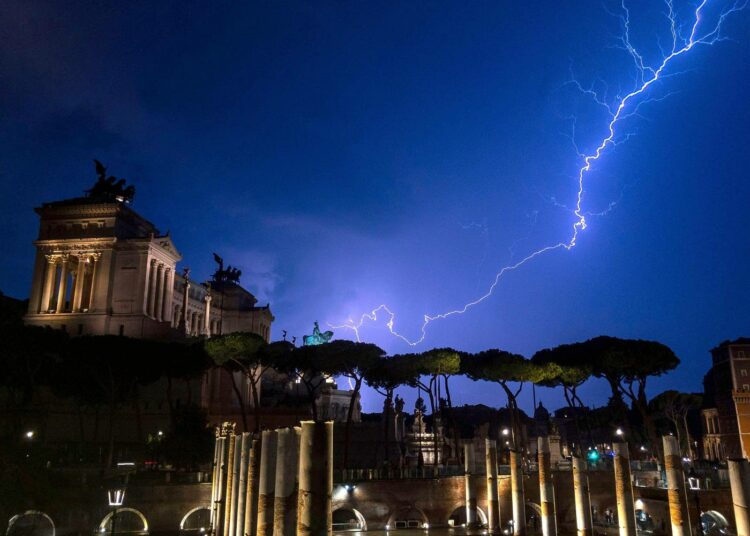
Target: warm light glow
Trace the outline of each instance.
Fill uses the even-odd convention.
[[[639,510],[643,510],[644,508],[644,504],[642,500],[641,499],[637,499],[635,502],[635,508]]]
[[[30,430],[26,432],[25,435],[26,438],[31,439],[34,437],[35,433],[33,430]]]
[[[503,428],[502,431],[502,435],[506,436],[509,435],[509,431],[510,432],[508,428]]]
[[[124,489],[114,489],[108,491],[108,500],[109,506],[117,507],[122,506],[124,501],[125,491]]]
[[[623,436],[624,434],[623,430],[621,428],[617,428],[615,434],[618,436]]]

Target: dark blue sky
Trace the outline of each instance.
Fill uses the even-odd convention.
[[[544,245],[567,239],[573,216],[558,205],[574,204],[576,170],[580,163],[571,135],[582,152],[590,152],[606,131],[606,115],[567,85],[572,70],[581,82],[613,97],[633,89],[633,61],[617,47],[619,3],[576,0],[553,2],[126,2],[24,2],[4,2],[0,8],[0,220],[6,237],[1,291],[22,298],[28,294],[37,221],[32,209],[41,202],[78,195],[94,182],[92,158],[103,160],[113,174],[129,179],[138,189],[133,207],[172,235],[196,278],[210,276],[213,250],[244,270],[243,283],[276,313],[275,332],[308,333],[314,320],[336,323],[386,302],[397,314],[397,329],[416,338],[423,315],[452,309],[483,294],[498,269]],[[469,350],[499,347],[529,355],[537,349],[603,334],[659,340],[671,346],[684,362],[677,371],[653,383],[653,393],[668,387],[698,391],[709,364],[709,349],[724,339],[747,335],[750,323],[749,236],[750,10],[726,21],[727,41],[690,52],[648,96],[666,99],[647,104],[619,132],[635,135],[598,161],[587,181],[584,209],[596,213],[617,202],[605,217],[592,217],[575,250],[553,252],[504,277],[494,296],[463,316],[431,324],[423,348],[447,345]],[[632,3],[633,39],[652,63],[667,42],[669,27],[661,3]],[[496,388],[457,381],[453,398],[460,403],[503,401]],[[394,353],[409,350],[376,322],[361,334]],[[607,389],[593,381],[584,394],[591,402],[605,402]],[[555,407],[560,397],[543,389],[536,393]],[[365,410],[378,409],[381,400],[366,393]],[[688,22],[690,4],[679,3],[682,20]]]

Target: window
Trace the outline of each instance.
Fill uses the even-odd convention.
[[[121,324],[120,326],[119,324],[119,336],[124,336],[125,330],[125,326]]]
[[[748,384],[743,384],[743,391],[750,391],[750,385]]]
[[[740,372],[742,377],[746,377],[747,375],[747,371],[746,369],[742,369]]]

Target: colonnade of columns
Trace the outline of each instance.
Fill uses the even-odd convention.
[[[214,536],[329,536],[332,527],[333,447],[333,422],[303,421],[300,427],[265,431],[258,437],[248,433],[234,434],[234,424],[225,423],[216,433],[211,501],[211,523]]]
[[[45,255],[45,265],[41,280],[42,292],[38,312],[47,313],[82,312],[88,310],[93,302],[94,295],[96,270],[101,254],[89,252],[70,254],[53,254]]]
[[[676,437],[664,435],[663,440],[672,536],[690,536],[691,532],[687,487]],[[628,447],[627,443],[613,443],[614,460],[613,460],[619,536],[636,536],[635,506]],[[557,523],[553,478],[551,471],[549,439],[541,436],[538,440],[538,469],[541,509],[541,526],[544,536],[557,536]],[[729,460],[729,472],[738,536],[750,536],[750,462],[743,460]],[[587,463],[586,459],[574,456],[572,460],[572,474],[577,536],[592,536],[593,530]],[[510,449],[511,488],[512,500],[512,534],[526,536],[526,523],[521,456],[515,449]],[[487,439],[485,443],[486,463],[488,528],[491,532],[499,528],[500,513],[498,506],[497,453],[495,441]],[[470,484],[473,470],[474,456],[472,445],[465,445],[467,526],[476,523],[476,498]]]
[[[174,273],[172,268],[161,262],[156,259],[151,259],[147,276],[144,313],[159,321],[169,321],[172,302],[174,283]]]

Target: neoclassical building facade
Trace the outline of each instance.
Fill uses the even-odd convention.
[[[183,259],[168,233],[163,235],[153,224],[136,213],[124,199],[112,195],[89,196],[42,204],[36,211],[40,219],[39,235],[35,242],[36,254],[28,312],[25,319],[28,324],[64,329],[72,335],[122,335],[134,337],[159,338],[182,336],[209,336],[213,334],[249,331],[270,339],[273,316],[268,306],[258,307],[256,298],[239,284],[239,278],[221,267],[212,281],[201,283],[191,280],[187,268],[178,272],[178,263]]]

